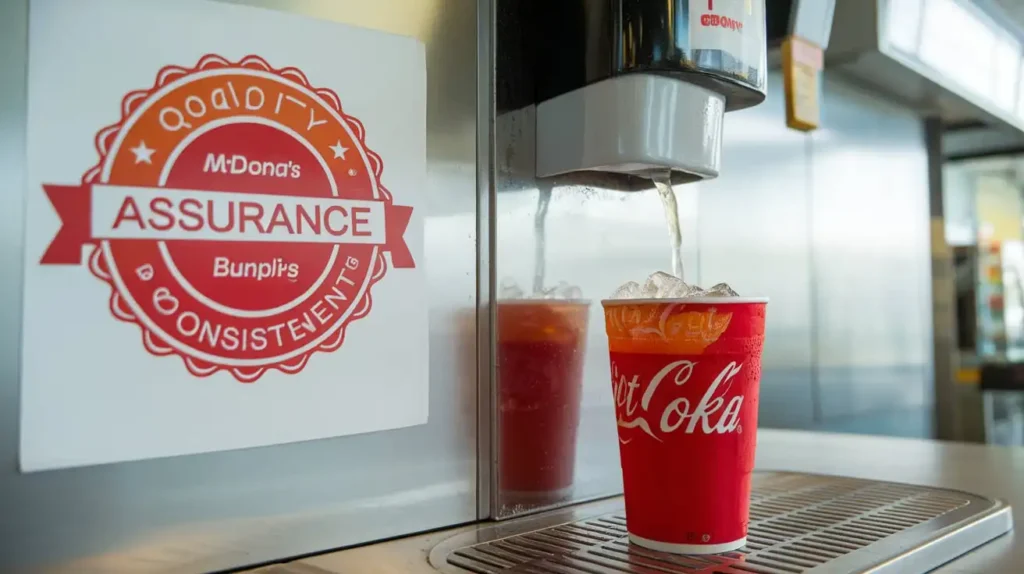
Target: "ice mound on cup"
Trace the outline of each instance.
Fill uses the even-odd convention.
[[[508,278],[501,281],[499,288],[499,300],[522,299],[570,300],[578,300],[583,298],[582,290],[578,287],[562,281],[552,287],[546,287],[537,292],[532,293],[528,293],[523,289],[512,279]]]
[[[720,297],[735,297],[739,295],[725,283],[720,283],[706,289],[691,285],[679,278],[667,273],[658,271],[650,275],[643,285],[631,281],[621,286],[613,292],[609,299],[669,299]]]

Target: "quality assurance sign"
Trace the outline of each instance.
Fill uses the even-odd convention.
[[[192,69],[170,66],[159,72],[154,88],[128,93],[123,102],[124,121],[101,130],[95,140],[101,163],[83,176],[81,185],[46,184],[43,188],[63,224],[40,260],[41,265],[79,264],[83,245],[95,245],[88,262],[91,272],[111,286],[110,310],[118,319],[140,325],[146,350],[155,355],[178,354],[194,376],[207,376],[223,368],[243,383],[258,380],[270,368],[297,374],[316,351],[331,352],[342,346],[347,323],[371,313],[371,287],[387,274],[387,252],[395,269],[416,266],[403,237],[413,209],[396,203],[378,179],[384,166],[380,157],[365,147],[363,124],[343,112],[337,94],[310,86],[300,69],[275,70],[260,57],[250,56],[236,63],[209,54]]]
[[[265,445],[395,428],[426,422],[428,387],[428,326],[422,238],[425,167],[425,58],[422,44],[412,39],[270,11],[210,2],[143,3],[118,0],[32,1],[30,32],[27,218],[22,381],[22,467],[33,470]]]

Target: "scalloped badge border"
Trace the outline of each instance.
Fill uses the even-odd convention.
[[[352,304],[353,312],[337,329],[335,334],[317,346],[288,361],[254,367],[237,367],[220,365],[197,359],[175,349],[166,341],[143,324],[124,301],[110,274],[100,245],[103,240],[90,240],[86,244],[94,246],[88,262],[92,274],[112,288],[108,306],[113,316],[121,321],[134,324],[140,328],[144,347],[151,354],[158,357],[176,355],[182,359],[189,373],[200,378],[208,377],[219,371],[227,371],[240,383],[254,383],[269,370],[278,370],[286,374],[297,374],[305,367],[313,354],[320,352],[330,353],[341,347],[348,327],[352,322],[367,316],[372,306],[371,288],[386,275],[388,267],[383,250],[378,252],[371,276],[361,299]],[[82,185],[97,183],[110,151],[110,145],[117,137],[127,119],[154,93],[170,82],[209,69],[237,68],[263,71],[295,82],[324,99],[352,129],[370,163],[377,188],[384,202],[393,203],[393,195],[382,185],[383,160],[365,145],[365,128],[359,120],[344,113],[340,99],[332,89],[313,87],[302,71],[294,67],[275,69],[261,56],[249,55],[235,62],[215,54],[206,54],[193,68],[171,65],[160,68],[152,88],[130,91],[122,100],[120,120],[101,129],[94,138],[94,145],[100,160],[81,177]]]

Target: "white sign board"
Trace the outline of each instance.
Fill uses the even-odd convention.
[[[426,423],[428,401],[428,325],[423,248],[426,106],[425,52],[417,40],[278,12],[199,0],[31,0],[30,23],[26,241],[22,370],[21,467],[29,471],[261,446],[383,430]]]

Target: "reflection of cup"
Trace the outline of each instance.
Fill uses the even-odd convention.
[[[561,501],[569,495],[572,487],[582,382],[582,373],[589,302],[558,300],[510,300],[499,302],[497,312],[497,361],[499,413],[499,485],[504,504],[546,505]]]
[[[652,549],[674,553],[705,554],[732,551],[745,545],[749,513],[751,475],[754,464],[761,357],[764,338],[766,299],[720,298],[621,300],[603,300],[608,337],[623,476],[627,524],[631,542]]]

